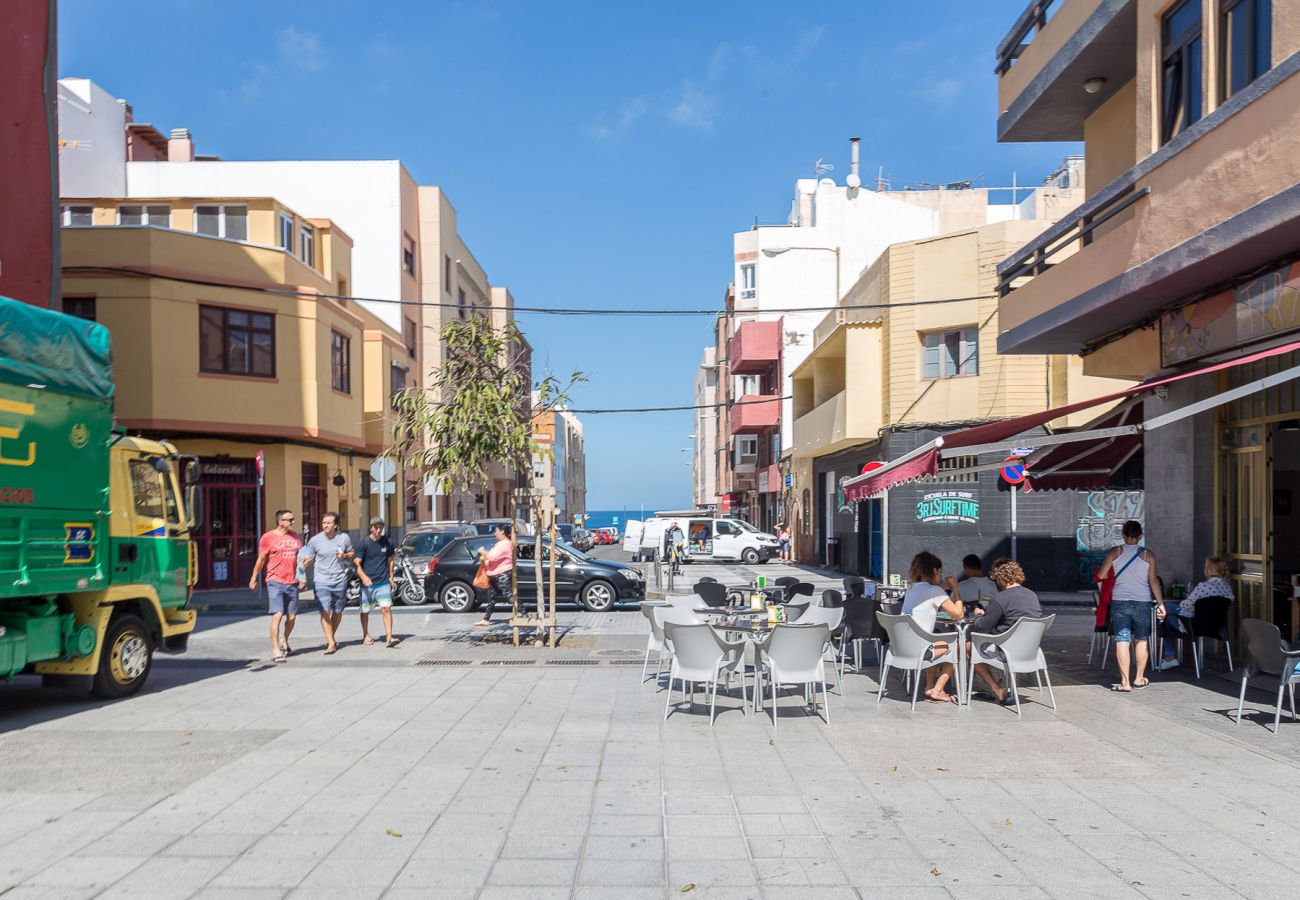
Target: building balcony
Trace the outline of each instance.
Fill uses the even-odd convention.
[[[740,325],[730,342],[729,353],[729,361],[732,374],[761,374],[766,372],[780,360],[781,342],[781,320],[762,322],[746,322]]]
[[[853,435],[847,426],[847,391],[841,391],[820,404],[807,413],[795,419],[793,427],[794,453],[800,456],[820,456],[872,439],[875,435]]]
[[[1084,139],[1084,120],[1134,77],[1136,70],[1137,0],[1032,0],[997,48],[996,72],[999,76],[998,137],[999,141],[1076,141]],[[1085,80],[1105,78],[1100,90],[1092,94],[1084,89]]]
[[[1086,203],[999,265],[1000,353],[1079,354],[1097,340],[1153,319],[1159,312],[1277,261],[1300,249],[1300,154],[1296,150],[1296,135],[1300,133],[1300,55],[1286,59],[1091,197]]]
[[[782,402],[778,395],[744,395],[730,408],[730,430],[732,434],[758,434],[778,426],[780,421]]]
[[[759,493],[779,493],[782,489],[782,481],[779,465],[770,465],[758,470],[757,489]]]

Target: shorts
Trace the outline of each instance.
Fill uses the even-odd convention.
[[[1112,601],[1110,611],[1110,626],[1113,639],[1116,643],[1130,643],[1134,641],[1149,641],[1152,624],[1152,603],[1148,601]]]
[[[375,582],[369,588],[363,584],[361,588],[360,612],[364,614],[370,612],[373,607],[386,608],[392,608],[392,595],[390,582]]]
[[[315,598],[322,612],[343,613],[346,602],[346,582],[341,582],[337,584],[325,584],[315,583],[314,588]]]
[[[297,610],[299,593],[297,584],[267,581],[266,586],[268,597],[268,613],[273,614],[297,615]]]

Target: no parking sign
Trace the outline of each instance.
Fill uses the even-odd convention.
[[[1022,460],[1018,457],[1013,456],[1006,459],[1007,464],[1001,470],[1001,477],[1003,481],[1010,485],[1020,485],[1024,483],[1026,479],[1026,469]]]

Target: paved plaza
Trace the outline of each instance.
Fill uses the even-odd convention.
[[[1091,621],[1083,612],[1062,612],[1047,642],[1059,710],[1029,687],[1023,718],[980,697],[968,708],[926,703],[910,713],[898,681],[880,706],[871,665],[832,688],[830,725],[807,713],[793,694],[781,702],[779,727],[741,711],[739,698],[720,697],[717,724],[710,731],[705,705],[679,705],[665,722],[663,689],[640,675],[646,622],[634,608],[607,614],[563,613],[567,631],[559,651],[509,647],[504,625],[487,635],[471,627],[473,616],[403,608],[397,616],[400,647],[362,646],[350,611],[340,653],[327,658],[314,616],[303,615],[288,664],[266,662],[264,619],[208,614],[185,657],[159,659],[145,693],[117,704],[41,690],[24,678],[0,692],[0,893],[5,897],[611,897],[1293,897],[1300,863],[1300,723],[1271,735],[1271,694],[1251,691],[1246,722],[1235,726],[1236,683],[1220,673],[1165,673],[1133,696],[1109,693],[1110,676],[1084,663]]]

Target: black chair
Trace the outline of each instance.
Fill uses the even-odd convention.
[[[865,596],[865,591],[866,579],[859,576],[847,576],[842,579],[844,594],[851,597],[856,596]]]
[[[1265,676],[1278,682],[1273,731],[1274,735],[1278,732],[1284,691],[1289,694],[1293,721],[1297,718],[1293,686],[1300,677],[1295,668],[1300,658],[1300,650],[1292,650],[1282,641],[1280,629],[1276,625],[1257,619],[1246,618],[1240,624],[1247,658],[1243,669],[1236,723],[1241,724],[1245,695],[1250,679],[1260,676]]]
[[[806,596],[811,598],[814,594],[815,588],[812,583],[804,582],[799,582],[786,588],[786,595],[787,601],[796,596]]]
[[[709,576],[701,576],[700,583],[717,583],[717,579]]]
[[[861,672],[861,642],[876,640],[878,656],[883,659],[877,632],[880,627],[874,614],[874,601],[870,598],[850,596],[844,599],[844,610],[843,629],[841,646],[840,675],[842,680],[844,663],[849,645],[853,644],[856,671]]]
[[[693,590],[703,601],[706,606],[713,608],[719,608],[727,605],[728,592],[725,586],[716,582],[706,582],[702,581],[694,586]]]
[[[844,597],[842,593],[835,589],[826,589],[822,592],[821,603],[822,606],[828,608],[840,608],[844,606]]]
[[[1184,619],[1179,620],[1184,627],[1190,626],[1190,630],[1176,630],[1169,626],[1169,617],[1166,618],[1166,627],[1162,628],[1156,658],[1162,658],[1164,639],[1187,640],[1191,646],[1197,679],[1199,679],[1204,638],[1208,638],[1222,642],[1227,650],[1228,670],[1232,672],[1233,666],[1228,630],[1228,620],[1233,604],[1232,598],[1222,597],[1208,597],[1195,602],[1195,613],[1190,622]]]
[[[788,576],[777,577],[772,583],[776,586],[781,587],[788,587],[799,583],[798,577]]]

